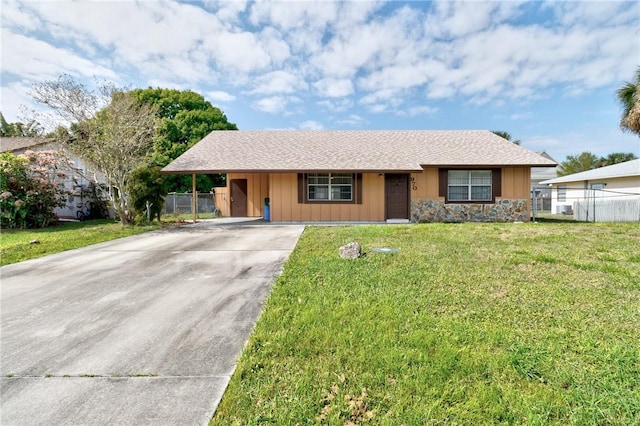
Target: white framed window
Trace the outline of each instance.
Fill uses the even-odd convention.
[[[310,201],[337,201],[348,202],[353,201],[353,174],[335,173],[309,173],[307,176],[307,199]]]
[[[447,177],[447,202],[484,201],[493,201],[492,184],[492,170],[449,170]]]

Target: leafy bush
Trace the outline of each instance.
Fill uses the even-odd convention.
[[[68,193],[65,189],[63,180],[66,175],[54,151],[28,151],[23,155],[16,156],[10,153],[0,153],[0,226],[4,228],[35,228],[48,226],[50,222],[56,218],[54,212],[55,207],[63,207]]]

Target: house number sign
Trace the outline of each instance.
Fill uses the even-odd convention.
[[[415,182],[415,178],[413,177],[410,178],[412,190],[415,191],[417,190],[417,186]]]

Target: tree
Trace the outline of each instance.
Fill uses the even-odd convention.
[[[504,131],[495,131],[495,130],[491,132],[517,145],[520,145],[521,141],[519,140],[512,140],[512,136],[508,132]]]
[[[134,219],[136,214],[131,204],[129,188],[132,173],[139,165],[144,163],[152,147],[155,124],[155,107],[142,104],[132,94],[109,84],[101,84],[98,94],[67,76],[62,76],[58,80],[48,81],[37,85],[33,88],[32,95],[36,101],[49,106],[62,118],[71,123],[68,131],[58,128],[55,133],[57,141],[64,144],[84,161],[95,168],[99,173],[86,177],[96,185],[100,185],[100,177],[104,178],[110,203],[123,224],[130,224]]]
[[[636,71],[634,81],[625,83],[616,93],[619,101],[622,106],[623,110],[622,116],[620,122],[620,126],[623,131],[628,131],[640,135],[640,67],[638,67]]]
[[[591,152],[585,151],[578,155],[570,155],[560,164],[557,172],[558,176],[563,176],[576,173],[594,169],[597,168],[599,158]]]
[[[597,167],[601,167],[608,166],[629,161],[633,160],[637,158],[633,153],[611,153],[606,156],[599,159],[597,163]]]
[[[201,95],[191,91],[179,91],[174,89],[149,88],[132,90],[132,92],[140,102],[155,106],[159,119],[156,129],[150,163],[154,165],[165,166],[214,130],[237,130],[236,124],[228,122],[227,117],[219,108],[215,107]],[[166,177],[167,183],[167,190],[171,192],[187,192],[192,190],[191,177],[186,175],[174,175]],[[198,175],[196,185],[199,191],[209,192],[213,186],[224,182],[224,178],[219,175]]]
[[[0,111],[0,136],[5,137],[41,137],[44,133],[44,127],[33,118],[25,123],[22,122],[8,123]]]
[[[46,227],[55,217],[54,211],[55,207],[63,207],[68,193],[65,189],[63,181],[59,179],[65,176],[64,167],[59,156],[53,151],[28,151],[23,155],[16,156],[11,153],[0,153],[0,225],[4,228],[31,228]]]
[[[160,221],[160,216],[163,209],[165,198],[168,192],[165,176],[161,175],[159,166],[143,165],[132,171],[130,189],[132,205],[138,213],[138,216],[143,216],[146,220],[147,206],[149,206],[149,220],[156,218]]]

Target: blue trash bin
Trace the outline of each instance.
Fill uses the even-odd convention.
[[[270,201],[268,197],[267,196],[264,200],[264,206],[263,215],[263,219],[266,221],[270,221]]]

